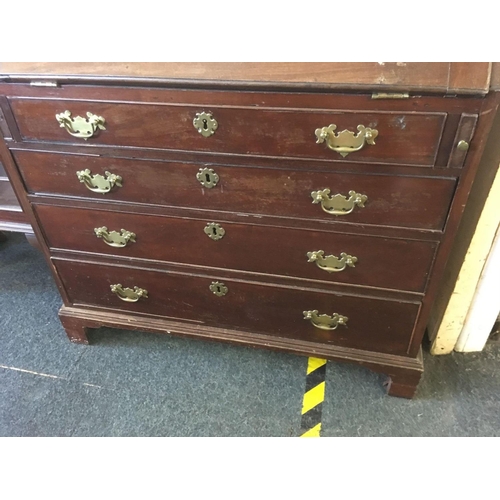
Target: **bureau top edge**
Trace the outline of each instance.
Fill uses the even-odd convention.
[[[208,85],[227,86],[283,88],[308,87],[312,89],[331,89],[388,91],[392,89],[407,91],[471,94],[486,94],[496,79],[496,63],[482,62],[442,62],[376,63],[330,62],[326,63],[282,62],[265,63],[261,62],[205,63],[196,62],[160,63],[100,63],[0,62],[0,81],[23,81],[37,79],[54,80],[60,82],[72,82],[125,83],[133,85],[178,85],[185,86]]]
[[[220,80],[203,80],[138,77],[140,78],[99,76],[71,75],[56,75],[48,77],[44,75],[29,74],[23,75],[6,75],[0,74],[0,83],[15,84],[28,84],[32,86],[57,88],[66,85],[112,86],[181,89],[190,90],[229,91],[279,92],[284,93],[291,92],[355,94],[371,95],[380,93],[387,94],[409,94],[409,97],[485,97],[488,93],[488,89],[451,89],[439,86],[423,86],[375,84],[345,84],[314,82],[283,82]]]

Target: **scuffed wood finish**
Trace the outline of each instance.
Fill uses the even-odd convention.
[[[74,343],[88,345],[89,343],[88,336],[88,329],[82,321],[77,318],[72,317],[61,314],[59,316],[62,324],[67,334],[69,340]]]
[[[491,63],[454,63],[446,62],[424,63],[415,62],[347,63],[268,62],[226,63],[76,63],[66,63],[26,62],[22,63],[4,62],[0,64],[0,76],[15,78],[28,75],[46,76],[82,76],[104,78],[108,77],[121,78],[138,78],[216,80],[259,83],[268,82],[321,84],[333,87],[356,88],[402,88],[409,90],[454,91],[468,93],[486,93],[488,89]]]
[[[389,395],[403,398],[412,399],[415,395],[419,383],[422,376],[422,371],[416,370],[401,369],[397,370],[392,369],[392,374],[389,375],[386,383],[387,391]]]
[[[133,159],[56,155],[15,150],[14,155],[29,192],[67,195],[105,201],[142,203],[179,207],[194,207],[204,210],[271,215],[287,218],[299,218],[309,221],[316,220],[331,224],[346,223],[442,230],[456,183],[453,178],[438,178],[373,175],[358,175],[346,173],[329,173],[230,167],[208,164],[220,177],[218,185],[211,189],[202,188],[195,175],[204,164],[190,164],[150,162]],[[313,204],[311,192],[331,188],[331,195],[339,193],[347,197],[350,190],[367,195],[368,199],[364,208],[356,207],[349,215],[335,216],[323,211],[320,204]],[[88,168],[92,173],[104,175],[107,170],[123,178],[122,187],[116,187],[105,195],[92,192],[79,182],[75,172]]]
[[[10,105],[23,139],[27,141],[49,141],[66,142],[90,145],[112,145],[236,154],[241,155],[273,156],[307,158],[342,161],[402,163],[426,166],[434,165],[438,147],[446,117],[445,113],[370,113],[363,111],[344,111],[343,100],[339,97],[336,108],[325,112],[307,109],[295,110],[228,108],[192,104],[188,107],[152,104],[144,105],[122,103],[80,102],[52,100],[10,99]],[[378,129],[378,134],[374,145],[368,145],[344,158],[338,153],[329,149],[325,143],[317,144],[316,129],[328,126],[335,123],[338,133],[345,129],[358,134],[357,125]],[[104,117],[106,130],[98,131],[97,135],[88,139],[74,139],[57,121],[54,116],[68,109],[73,117],[80,116],[85,117],[87,112]],[[193,118],[200,112],[210,112],[219,124],[213,136],[204,137],[193,127]]]
[[[492,63],[482,62],[478,63],[457,62],[453,63],[450,63],[449,69],[448,90],[451,92],[455,91],[459,93],[466,89],[475,89],[479,91],[483,90],[483,92],[487,91],[490,84],[491,72]]]
[[[180,218],[147,216],[127,213],[90,209],[85,210],[36,204],[35,211],[51,248],[110,255],[127,260],[133,258],[163,261],[198,266],[197,270],[210,268],[242,271],[295,277],[332,283],[353,284],[417,292],[424,291],[436,247],[435,243],[383,238],[377,238],[323,231],[309,231],[222,222],[225,234],[221,240],[214,241],[205,234],[204,229],[207,223],[218,220],[208,218],[195,220]],[[325,256],[333,254],[339,257],[342,251],[358,258],[355,267],[348,267],[343,271],[330,273],[318,268],[314,262],[308,262],[307,252],[325,250]],[[104,226],[119,233],[122,227],[136,234],[136,242],[119,249],[109,246],[95,235],[94,228]]]
[[[108,308],[136,314],[156,315],[203,325],[228,328],[314,342],[402,355],[406,353],[420,304],[387,301],[370,298],[273,286],[263,286],[257,283],[223,280],[229,291],[224,297],[218,297],[208,289],[214,279],[171,272],[160,272],[130,267],[110,266],[57,259],[55,264],[72,303]],[[320,330],[304,319],[303,311],[316,310],[321,314],[331,315],[336,312],[349,318],[347,327],[340,326],[334,331]],[[132,289],[135,285],[148,291],[148,298],[132,303],[124,302],[109,290],[111,284],[119,284]]]

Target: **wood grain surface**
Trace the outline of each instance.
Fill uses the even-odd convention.
[[[150,103],[139,104],[23,99],[10,98],[10,104],[23,140],[67,142],[88,145],[109,145],[258,156],[312,158],[341,161],[400,163],[430,166],[434,164],[446,117],[445,113],[402,113],[392,112],[380,113],[345,110],[341,98],[337,101],[338,108],[323,112],[309,109],[289,110],[207,106],[192,104],[188,106]],[[376,129],[378,134],[374,145],[367,145],[344,158],[338,153],[329,149],[325,143],[318,145],[315,130],[335,124],[338,132],[345,130],[357,133],[359,125]],[[55,115],[70,110],[72,117],[86,117],[88,112],[104,117],[106,130],[102,130],[88,140],[75,138],[58,124]],[[193,125],[193,119],[201,112],[211,113],[218,123],[218,128],[211,137],[203,137]]]
[[[92,253],[97,260],[102,253],[127,260],[136,258],[186,264],[203,269],[207,268],[245,271],[250,273],[288,276],[332,283],[342,283],[423,293],[437,244],[433,243],[343,234],[329,231],[310,231],[231,223],[221,223],[226,235],[216,242],[208,237],[203,228],[214,219],[191,219],[140,215],[121,212],[77,209],[45,205],[36,205],[35,210],[51,249],[65,249]],[[345,252],[358,258],[355,267],[347,267],[341,272],[328,272],[319,268],[314,262],[308,262],[307,252],[325,250],[325,256]],[[136,242],[121,248],[111,247],[95,235],[94,229],[103,226],[118,232],[123,228],[136,234]]]
[[[453,91],[469,93],[485,93],[488,89],[491,63],[481,62],[477,63],[439,62],[429,63],[421,62],[399,63],[395,62],[341,63],[274,62],[218,63],[124,63],[102,62],[98,63],[2,62],[0,66],[0,75],[10,76],[33,75],[45,76],[72,75],[102,77],[184,79],[259,82],[284,82],[322,84],[352,88],[360,87],[403,88],[407,89]]]
[[[387,301],[378,299],[270,286],[233,281],[224,279],[229,291],[224,297],[218,297],[208,289],[214,279],[175,273],[151,271],[132,267],[104,266],[98,264],[74,261],[56,260],[55,265],[73,304],[85,304],[133,313],[149,314],[212,326],[234,328],[286,338],[307,340],[394,354],[405,355],[419,308],[419,304]],[[339,327],[333,331],[320,330],[304,319],[303,311],[316,310],[321,314],[331,315],[336,312],[349,318],[348,327]],[[124,302],[110,291],[111,284],[120,284],[124,287],[139,287],[147,290],[149,298],[133,303]]]
[[[217,187],[210,189],[203,188],[196,178],[196,173],[205,165],[152,162],[139,160],[50,154],[15,150],[14,156],[29,192],[59,194],[103,201],[126,202],[196,208],[213,211],[271,215],[287,218],[297,218],[322,221],[333,225],[343,222],[381,226],[391,226],[438,230],[443,228],[457,180],[451,178],[439,178],[339,173],[308,172],[292,170],[246,168],[209,165],[220,177]],[[348,215],[334,216],[323,211],[320,204],[313,204],[311,192],[331,188],[331,195],[339,193],[347,197],[350,190],[367,195],[368,199],[364,208],[357,207]],[[88,169],[94,174],[104,175],[106,170],[122,177],[122,187],[115,187],[107,194],[92,193],[78,179],[75,172]]]

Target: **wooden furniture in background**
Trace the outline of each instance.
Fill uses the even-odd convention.
[[[5,237],[1,231],[8,231],[21,232],[26,234],[29,238],[34,237],[32,229],[25,214],[24,214],[10,183],[3,166],[0,161],[0,232],[2,241]]]
[[[59,316],[72,342],[88,343],[87,329],[104,326],[165,332],[282,350],[299,354],[357,363],[389,375],[389,394],[412,398],[422,373],[421,340],[500,99],[488,93],[491,63],[419,63],[223,64],[93,65],[1,64],[0,100],[4,138],[0,152],[21,203],[40,240],[64,301]]]

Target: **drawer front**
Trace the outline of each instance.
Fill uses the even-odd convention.
[[[376,225],[441,230],[444,226],[455,187],[455,179],[381,175],[312,172],[306,171],[208,165],[218,176],[218,184],[210,189],[203,187],[196,177],[203,165],[164,162],[15,151],[14,155],[29,192],[56,194],[114,201],[123,201],[210,210],[318,220],[333,222],[347,222]],[[333,216],[321,207],[327,203],[313,203],[312,193],[321,191],[330,188],[330,198],[337,193],[348,199],[350,190],[367,196],[364,207],[353,204],[351,213]],[[94,193],[78,180],[76,172],[89,169],[91,174],[105,176],[107,171],[122,178],[122,187],[115,186],[105,194]]]
[[[246,155],[298,157],[342,161],[398,163],[426,166],[434,164],[447,113],[353,111],[349,110],[275,109],[248,108],[149,103],[117,103],[64,100],[48,100],[11,98],[10,103],[22,137],[26,140],[51,141],[101,145],[126,146]],[[56,115],[67,111],[72,115],[68,118],[85,117],[89,113],[104,118],[104,130],[97,129],[96,134],[87,140],[73,137],[56,119]],[[209,113],[217,123],[217,127],[208,138],[197,131],[193,123],[198,113]],[[317,144],[316,130],[334,125],[325,142]],[[376,130],[376,136],[370,145],[371,139],[359,131],[358,126]],[[328,142],[334,147],[352,148],[346,156],[328,147]],[[207,130],[214,122],[205,117]]]
[[[381,352],[404,355],[409,344],[420,304],[398,302],[354,296],[237,282],[223,279],[223,283],[227,288],[227,295],[217,297],[209,288],[216,279],[206,277],[197,277],[168,272],[151,271],[129,267],[109,266],[55,259],[54,263],[73,304],[97,306],[135,313],[158,315],[174,320],[184,320],[207,325],[310,341]],[[334,313],[347,317],[346,326],[340,325],[334,330],[324,330],[313,326],[312,321],[319,321],[312,312],[312,319],[305,319],[304,311],[318,311],[318,315],[328,314],[333,317]],[[135,302],[125,302],[112,292],[110,286],[118,284],[131,289],[136,286],[147,291],[147,298],[142,297]]]
[[[133,214],[129,213],[68,208],[44,205],[36,205],[35,210],[48,241],[49,247],[112,255],[124,258],[138,258],[196,265],[205,268],[218,268],[333,282],[418,292],[424,291],[436,247],[435,243],[362,236],[328,232],[279,228],[264,226],[220,222],[219,227],[207,227],[208,223],[217,222],[210,219],[198,220]],[[107,231],[96,236],[95,230],[105,226]],[[121,229],[134,233],[131,241]],[[118,234],[108,235],[113,231]]]

